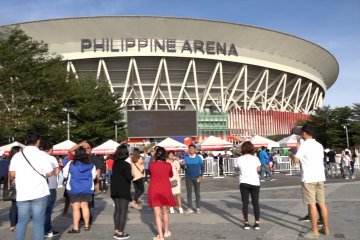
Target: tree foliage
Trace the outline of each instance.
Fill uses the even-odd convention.
[[[15,140],[22,141],[25,132],[30,129],[38,130],[44,137],[55,142],[66,140],[66,114],[62,109],[69,106],[75,110],[72,116],[74,120],[71,125],[72,140],[77,141],[84,138],[92,140],[97,144],[114,137],[114,120],[122,120],[122,115],[117,96],[111,93],[109,87],[102,83],[98,83],[93,79],[85,78],[75,79],[74,76],[68,76],[65,65],[60,56],[54,54],[50,54],[46,43],[35,41],[18,28],[12,28],[0,33],[0,116],[2,124],[0,124],[0,144]],[[119,131],[122,136],[124,131]]]
[[[327,147],[336,147],[343,148],[347,146],[345,125],[348,131],[349,143],[350,146],[360,146],[360,104],[355,104],[351,107],[337,107],[332,109],[328,106],[325,106],[314,111],[309,120],[308,119],[305,123],[309,124],[315,127],[317,134],[316,138],[320,142]]]

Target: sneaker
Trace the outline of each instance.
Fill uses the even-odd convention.
[[[314,233],[311,229],[309,232],[302,234],[302,237],[306,239],[314,239],[319,238],[320,234],[318,233]]]
[[[170,214],[174,214],[175,212],[173,207],[170,207],[169,210]]]
[[[201,214],[201,212],[200,208],[197,208],[196,210],[196,214]]]
[[[320,219],[317,223],[319,227],[320,225],[320,227],[324,225],[323,224],[321,220]]]
[[[263,179],[260,180],[261,182],[265,182],[265,180]]]
[[[258,223],[254,223],[254,226],[253,226],[255,230],[260,230],[260,227]]]
[[[129,234],[125,233],[119,234],[115,233],[117,234],[114,234],[114,238],[119,240],[128,239],[129,238]]]
[[[59,232],[57,231],[54,231],[44,234],[44,237],[49,238],[59,235]]]
[[[243,229],[245,230],[249,230],[250,228],[250,227],[249,223],[245,223]]]
[[[353,176],[352,175],[351,179],[355,179],[357,177]]]
[[[179,209],[179,213],[182,214],[184,214],[183,208],[181,206]]]
[[[326,230],[323,228],[319,230],[319,233],[323,234],[327,236],[331,235],[330,234],[330,231],[328,230]]]
[[[185,213],[187,214],[191,214],[195,212],[190,208],[188,209],[187,210]]]
[[[272,179],[269,181],[275,181],[277,179]]]
[[[310,222],[310,218],[309,215],[307,215],[304,217],[299,219],[299,221],[308,222]]]

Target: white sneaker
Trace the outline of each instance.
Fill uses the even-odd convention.
[[[354,179],[357,177],[353,176],[350,178]]]
[[[275,181],[277,179],[272,179],[269,181]]]
[[[182,214],[184,214],[183,208],[181,206],[179,209],[179,213]]]
[[[197,208],[196,211],[197,214],[201,214],[201,212],[200,208]]]
[[[170,206],[169,211],[171,214],[172,214],[176,213],[174,211],[174,209],[175,208],[171,207]]]
[[[190,208],[188,209],[187,210],[185,213],[187,214],[191,214],[195,212]]]

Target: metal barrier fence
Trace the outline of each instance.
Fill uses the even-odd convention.
[[[291,175],[296,172],[301,172],[300,163],[295,164],[291,162],[290,158],[287,156],[276,156],[274,158],[275,164],[274,168],[274,172],[286,173],[287,175]],[[220,174],[221,170],[220,169],[219,159],[204,159],[204,176],[217,177],[221,177]],[[223,158],[223,175],[231,175],[235,174],[234,167],[235,162],[237,158]],[[355,164],[355,169],[360,169],[360,162],[359,157]],[[182,176],[186,175],[183,169],[181,169],[180,174]],[[337,169],[340,169],[340,163],[338,163]]]

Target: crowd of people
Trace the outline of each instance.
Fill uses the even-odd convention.
[[[128,145],[122,144],[117,148],[114,155],[103,157],[91,153],[92,147],[91,143],[87,141],[81,142],[70,149],[68,156],[58,159],[52,156],[52,144],[48,142],[41,143],[39,134],[35,132],[29,132],[26,137],[26,146],[23,150],[19,147],[13,147],[7,160],[7,170],[2,174],[4,161],[0,161],[0,170],[1,176],[6,176],[1,180],[5,183],[4,190],[16,188],[16,196],[11,198],[10,219],[10,231],[15,231],[15,240],[25,239],[27,226],[31,218],[33,225],[32,238],[36,240],[55,236],[60,233],[52,228],[51,215],[57,196],[57,188],[64,188],[64,202],[63,216],[67,216],[69,207],[72,207],[72,225],[67,234],[78,234],[82,231],[81,224],[83,220],[83,231],[90,231],[94,217],[95,195],[109,191],[113,202],[114,239],[128,239],[130,234],[125,231],[129,206],[140,211],[143,207],[143,202],[141,198],[145,191],[145,185],[148,184],[147,205],[153,209],[156,229],[157,233],[153,240],[163,240],[171,235],[169,220],[169,214],[177,212],[181,214],[201,214],[201,194],[200,187],[203,180],[204,170],[203,159],[210,156],[197,154],[195,145],[189,144],[188,152],[182,159],[176,159],[176,153],[157,146],[147,153],[143,153],[135,147],[130,153]],[[318,238],[320,233],[329,235],[328,214],[325,202],[324,184],[326,175],[334,176],[334,164],[335,152],[331,149],[325,149],[312,137],[316,134],[310,126],[304,126],[302,130],[302,137],[296,153],[289,156],[294,163],[301,162],[303,202],[308,205],[308,218],[311,222],[311,230],[303,237]],[[257,152],[252,142],[244,142],[241,146],[241,156],[236,159],[234,165],[235,171],[239,173],[239,187],[242,204],[243,221],[245,230],[251,229],[260,230],[260,183],[266,180],[273,181],[273,170],[276,163],[269,151],[264,146]],[[354,177],[353,170],[353,163],[356,155],[347,149],[342,154],[342,170],[345,178]],[[185,174],[186,198],[186,212],[183,207],[180,172],[182,168]],[[249,224],[248,209],[250,195],[252,202],[255,220],[253,226]],[[319,230],[317,225],[320,217],[323,228]],[[195,196],[195,209],[193,205],[193,191]],[[222,156],[218,155],[219,164]],[[134,190],[131,195],[132,185]],[[223,168],[219,172],[224,173]]]

